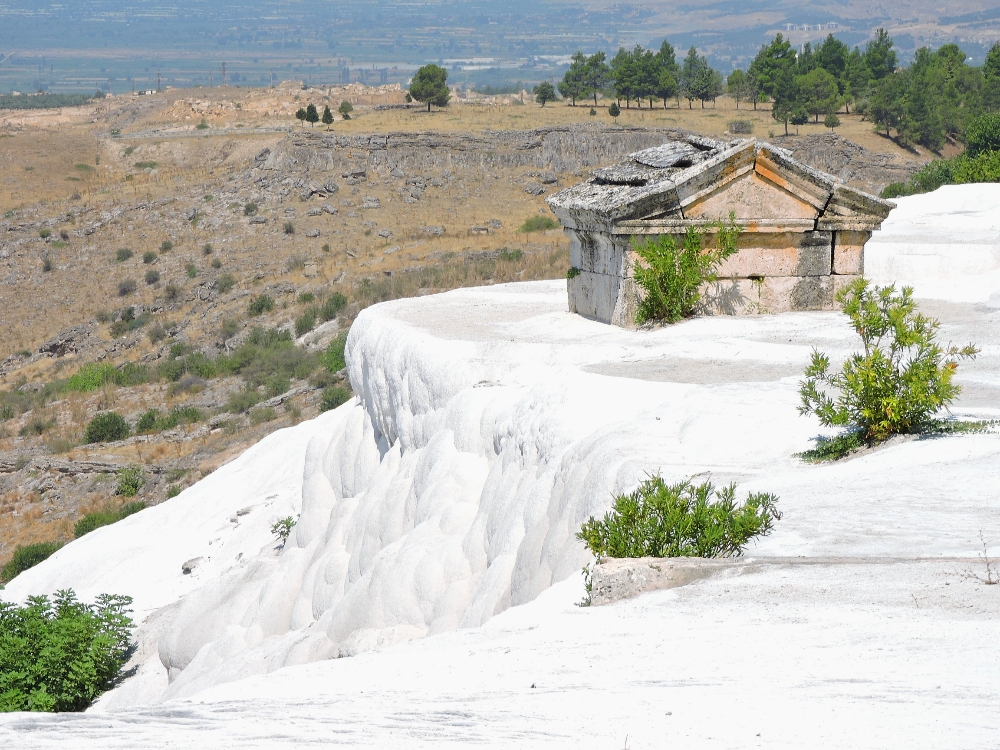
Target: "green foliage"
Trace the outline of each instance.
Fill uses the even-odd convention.
[[[283,233],[286,235],[293,235],[295,232],[294,223],[290,221],[286,221],[283,225]]]
[[[1000,151],[1000,113],[992,112],[981,116],[970,123],[965,133],[966,151],[970,157],[975,157],[983,153]]]
[[[353,105],[349,101],[343,100],[338,108],[338,111],[345,120],[350,120],[350,112],[354,111]]]
[[[620,108],[617,102],[612,102],[608,109],[608,114],[616,120],[620,116],[621,112]]]
[[[131,295],[136,291],[137,285],[135,281],[131,279],[120,281],[117,288],[118,297],[123,297]]]
[[[148,265],[154,263],[158,257],[156,252],[152,251],[146,251],[143,255],[143,263]]]
[[[252,425],[257,425],[273,421],[277,416],[277,412],[272,407],[259,407],[250,411],[250,420]]]
[[[138,169],[154,169],[158,167],[158,163],[155,161],[139,161],[134,164],[134,167]]]
[[[346,359],[345,352],[348,333],[345,331],[339,334],[327,347],[323,354],[320,356],[320,360],[323,365],[329,372],[334,373],[338,372],[346,367]]]
[[[275,535],[280,541],[284,545],[298,521],[289,516],[274,523],[271,528],[271,533]]]
[[[223,264],[220,258],[217,257],[212,260],[210,264],[213,269],[220,269]]]
[[[105,362],[103,363],[88,363],[83,365],[74,375],[70,377],[66,385],[66,390],[72,392],[91,392],[109,384],[120,385],[120,374],[113,364]]]
[[[133,625],[128,608],[132,601],[130,597],[102,594],[92,606],[78,602],[72,589],[56,593],[53,603],[47,596],[32,596],[23,607],[7,602],[0,602],[0,711],[83,711],[101,694],[115,685],[133,649],[130,632]]]
[[[110,334],[114,337],[119,337],[142,327],[152,320],[152,314],[148,312],[143,312],[139,316],[135,316],[133,307],[126,307],[121,310],[119,314],[118,319],[114,321],[109,330]]]
[[[750,540],[768,535],[781,515],[776,507],[777,497],[771,494],[753,493],[740,505],[735,498],[735,483],[716,491],[710,482],[695,486],[689,480],[668,486],[660,476],[652,476],[631,493],[616,496],[613,509],[600,520],[590,517],[577,535],[597,558],[680,557],[725,557],[740,556]]]
[[[349,401],[352,395],[348,389],[338,386],[332,386],[324,389],[321,396],[320,409],[321,412],[332,410]]]
[[[320,116],[315,105],[310,103],[306,108],[305,121],[309,122],[311,126],[320,120]]]
[[[42,239],[46,239],[51,236],[51,230],[47,229],[41,229],[39,232],[39,237]]]
[[[248,389],[244,389],[231,394],[228,399],[226,408],[228,412],[241,414],[248,411],[260,402],[261,398],[259,394],[256,390]]]
[[[328,126],[331,125],[334,121],[333,115],[329,107],[330,106],[325,106],[322,116],[322,123]]]
[[[554,86],[549,81],[543,81],[535,87],[532,92],[535,96],[536,101],[544,107],[547,102],[556,100],[557,98],[556,92]]]
[[[177,496],[181,493],[182,489],[177,485],[176,484],[168,486],[166,493],[166,498],[171,499]]]
[[[136,424],[135,430],[136,434],[148,434],[160,432],[171,429],[183,424],[193,424],[201,421],[203,416],[200,410],[193,406],[178,406],[162,417],[157,409],[150,409],[142,414]]]
[[[818,437],[816,447],[797,455],[810,463],[838,460],[847,456],[865,446],[865,441],[861,432],[854,431],[831,437]]]
[[[429,112],[432,105],[440,107],[448,106],[451,94],[447,84],[447,70],[434,64],[428,64],[418,69],[411,80],[409,92],[413,99],[422,103],[426,103]]]
[[[164,299],[168,302],[175,302],[180,298],[181,290],[178,286],[172,283],[168,283],[164,288]]]
[[[197,268],[195,264],[190,262],[186,264],[186,273],[189,278],[195,278],[197,275]]]
[[[161,252],[168,252],[173,249],[173,243],[169,240],[162,240],[160,247]]]
[[[121,263],[126,261],[133,257],[134,254],[132,250],[128,248],[121,248],[116,251],[115,258],[115,263]]]
[[[262,295],[252,298],[248,308],[249,315],[255,317],[267,312],[274,311],[275,304],[272,298],[264,293]]]
[[[715,272],[720,263],[737,252],[737,239],[741,230],[731,213],[728,223],[717,222],[714,226],[716,230],[716,247],[708,250],[704,248],[705,231],[694,227],[689,227],[685,234],[682,246],[679,250],[673,236],[665,235],[635,245],[635,252],[643,262],[635,266],[635,280],[646,293],[637,309],[636,320],[638,324],[653,320],[662,320],[670,324],[695,314],[701,299],[700,286],[716,280]]]
[[[301,336],[310,331],[316,326],[317,312],[315,308],[309,308],[295,320],[295,332],[297,337]]]
[[[321,321],[326,322],[335,319],[340,312],[347,304],[347,298],[342,294],[338,292],[334,292],[325,299],[318,312],[318,316]]]
[[[258,205],[254,202],[250,201],[245,204],[243,208],[243,212],[245,216],[253,216],[257,214],[259,209]]]
[[[942,348],[935,340],[939,323],[918,313],[909,286],[897,293],[894,286],[879,288],[859,278],[838,293],[837,299],[862,341],[864,351],[850,356],[838,373],[831,373],[829,357],[815,350],[800,387],[800,414],[815,414],[823,425],[846,427],[859,432],[867,442],[879,442],[895,434],[918,432],[926,429],[937,412],[951,403],[962,389],[952,382],[959,360],[973,358],[979,351],[973,346]],[[835,391],[835,398],[825,390]]]
[[[146,271],[144,276],[144,280],[147,285],[152,285],[158,283],[160,279],[160,274],[158,270],[154,269],[150,269]]]
[[[545,215],[539,214],[527,218],[523,224],[519,227],[518,231],[524,233],[551,230],[559,227],[559,223],[549,216]]]
[[[0,570],[0,584],[5,584],[12,580],[19,574],[45,560],[63,546],[56,542],[41,542],[17,547],[11,559]]]
[[[120,468],[116,473],[116,494],[125,497],[133,497],[137,495],[144,483],[142,467],[134,464]]]
[[[315,301],[315,295],[310,292],[303,292],[298,295],[297,301],[301,304],[307,304],[311,303]]]
[[[109,507],[83,516],[74,526],[74,538],[79,538],[96,529],[113,524],[148,507],[144,501],[131,501],[117,508]]]
[[[228,294],[235,285],[236,281],[234,275],[226,273],[219,276],[216,283],[216,287],[221,294]]]
[[[579,268],[574,267],[570,267],[567,272],[566,277],[567,279],[571,279],[575,278],[580,275],[581,272]]]
[[[98,414],[89,422],[85,431],[85,441],[89,444],[116,441],[126,439],[130,434],[130,430],[127,422],[122,416],[115,412],[104,412]]]
[[[61,94],[43,93],[28,96],[7,94],[0,95],[0,110],[7,109],[17,110],[24,109],[51,109],[80,106],[87,103],[92,97],[81,94]]]

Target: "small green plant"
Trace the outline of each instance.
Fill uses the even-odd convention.
[[[250,411],[250,420],[252,425],[257,425],[273,421],[277,416],[277,412],[272,407],[259,407]]]
[[[42,263],[42,271],[47,273],[52,271],[54,266],[52,261],[50,257],[44,256]]]
[[[257,214],[259,209],[258,205],[254,202],[251,201],[246,203],[243,207],[243,212],[245,216],[253,216]]]
[[[181,291],[178,286],[172,283],[168,283],[164,288],[164,299],[168,302],[177,302],[180,298]]]
[[[341,371],[346,367],[346,358],[345,354],[347,335],[349,334],[345,331],[340,333],[327,347],[320,358],[323,365],[329,372],[334,373]]]
[[[350,400],[352,395],[348,389],[340,386],[331,386],[324,389],[321,396],[320,407],[321,412],[329,411],[338,407]]]
[[[39,232],[39,237],[42,239],[47,239],[52,235],[51,230],[47,229],[41,229]]]
[[[293,235],[295,232],[294,224],[290,221],[286,221],[283,225],[283,230],[284,234],[289,235]]]
[[[138,465],[130,465],[118,469],[116,473],[116,494],[125,497],[135,497],[145,482],[142,467]]]
[[[502,262],[520,262],[523,258],[523,252],[519,249],[501,248],[498,253],[498,260]]]
[[[717,222],[714,226],[716,230],[716,247],[708,250],[704,248],[705,230],[689,226],[684,236],[682,247],[678,248],[674,237],[665,235],[634,244],[634,251],[643,262],[636,264],[634,274],[637,283],[645,293],[638,306],[635,320],[639,324],[655,320],[673,323],[695,314],[701,301],[701,285],[717,280],[715,273],[722,261],[736,253],[740,229],[731,213],[728,223]]]
[[[207,122],[203,119],[196,127],[196,129],[201,130],[209,129],[209,126]]]
[[[131,295],[136,291],[137,285],[135,281],[131,279],[120,281],[117,288],[118,297],[123,297]]]
[[[23,711],[83,711],[102,693],[115,685],[134,647],[131,640],[130,597],[101,594],[93,605],[78,602],[72,589],[57,592],[52,602],[45,596],[31,596],[23,607],[7,602],[0,602],[0,712]]]
[[[134,164],[134,167],[138,169],[154,169],[158,167],[158,163],[154,161],[139,161]]]
[[[245,413],[254,407],[261,399],[260,394],[254,389],[245,388],[230,395],[227,401],[227,412],[240,414]]]
[[[85,431],[85,439],[88,444],[118,441],[127,438],[130,434],[130,429],[128,424],[122,416],[115,412],[104,412],[98,414],[89,422]]]
[[[213,252],[213,248],[210,243],[206,243],[203,247],[202,251],[204,256],[210,256]]]
[[[99,528],[111,525],[148,507],[144,501],[131,501],[117,508],[107,507],[102,510],[87,514],[77,521],[74,527],[74,538],[79,538]]]
[[[154,269],[150,269],[145,272],[144,278],[146,285],[152,285],[158,283],[160,279],[160,274],[158,270]]]
[[[182,488],[175,484],[168,486],[166,493],[166,498],[171,499],[177,496],[182,492]]]
[[[309,304],[315,301],[315,295],[310,292],[303,292],[298,295],[297,301],[301,304]]]
[[[197,275],[197,266],[193,263],[187,263],[186,266],[186,273],[189,278],[195,278]]]
[[[235,285],[236,281],[235,277],[232,274],[226,273],[219,276],[216,283],[216,287],[221,294],[227,294],[232,290]]]
[[[893,435],[924,431],[931,426],[934,415],[952,402],[962,389],[952,381],[960,359],[973,359],[979,350],[973,345],[943,348],[935,341],[940,322],[918,313],[909,286],[897,293],[895,286],[877,287],[860,277],[838,293],[837,299],[861,340],[864,351],[850,356],[838,373],[831,373],[829,356],[815,350],[800,387],[800,415],[815,414],[824,426],[846,427],[856,432],[868,443],[881,442]]]
[[[160,247],[161,252],[168,252],[173,249],[174,245],[170,240],[162,240]]]
[[[317,312],[315,308],[309,308],[295,320],[295,331],[297,338],[312,330],[316,326]]]
[[[132,250],[128,248],[121,248],[116,251],[115,258],[115,262],[120,263],[124,262],[132,258],[134,254]]]
[[[285,544],[293,529],[298,521],[290,516],[279,520],[273,524],[270,531],[280,541],[282,546]]]
[[[334,292],[325,299],[318,312],[318,316],[322,322],[326,322],[335,319],[339,313],[347,305],[347,298],[342,294],[338,292]]]
[[[249,314],[254,317],[274,310],[275,304],[273,300],[270,296],[263,294],[252,299],[249,305],[248,310]]]
[[[232,318],[223,319],[220,329],[223,339],[223,340],[227,340],[231,338],[239,331],[240,327],[239,320]]]
[[[328,253],[331,251],[330,245],[328,243],[324,243],[321,248],[323,252]]]
[[[617,123],[617,118],[620,116],[621,112],[620,108],[617,102],[612,102],[608,109],[608,113]]]
[[[527,218],[523,224],[518,229],[519,232],[526,233],[549,230],[557,228],[560,225],[551,217],[539,214]]]
[[[571,279],[575,278],[580,275],[581,272],[579,268],[574,267],[570,267],[567,272],[566,277],[567,279]]]
[[[155,263],[158,257],[157,253],[153,251],[146,251],[143,255],[142,259],[144,264],[148,265]]]
[[[43,561],[59,549],[62,545],[56,542],[41,542],[17,547],[12,557],[0,570],[0,584],[5,584],[13,580],[16,576]]]
[[[119,384],[119,373],[113,364],[106,362],[101,363],[86,363],[72,376],[67,380],[66,390],[73,392],[89,392],[97,390],[107,384]]]
[[[616,496],[613,508],[600,520],[592,517],[585,522],[577,536],[596,557],[634,558],[641,557],[740,557],[750,540],[768,535],[781,514],[776,508],[777,496],[752,492],[742,504],[736,502],[735,483],[716,491],[713,484],[707,481],[697,486],[688,481],[669,485],[657,474],[643,481],[633,493]]]
[[[212,268],[217,270],[221,268],[223,264],[220,258],[216,257],[212,259],[210,264]]]

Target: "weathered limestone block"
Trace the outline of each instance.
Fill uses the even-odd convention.
[[[730,569],[746,567],[746,562],[732,558],[714,559],[683,557],[679,558],[636,558],[628,559],[608,558],[592,566],[591,590],[590,595],[592,605],[598,606],[633,597],[642,593],[679,587]]]
[[[832,273],[840,275],[859,275],[863,273],[864,246],[872,232],[853,231],[835,231]]]

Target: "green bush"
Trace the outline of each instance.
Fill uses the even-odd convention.
[[[232,274],[226,273],[219,276],[216,283],[218,291],[222,294],[227,294],[234,287],[236,282],[235,278]]]
[[[130,596],[100,595],[92,606],[78,602],[72,589],[56,593],[53,603],[47,596],[32,596],[23,607],[7,602],[0,602],[0,711],[83,711],[101,694],[114,686],[120,677],[122,668],[134,649],[131,639]]]
[[[152,314],[148,312],[144,312],[137,317],[134,313],[134,308],[130,307],[126,307],[121,311],[119,319],[112,323],[109,329],[110,334],[114,337],[119,337],[142,327],[152,320]]]
[[[220,258],[216,257],[212,259],[210,264],[212,268],[217,270],[221,268],[223,264]]]
[[[258,316],[264,313],[273,311],[275,305],[273,300],[270,296],[263,294],[252,299],[249,305],[248,311],[251,316]]]
[[[678,250],[676,241],[672,236],[666,235],[636,243],[634,247],[636,253],[643,262],[636,264],[634,274],[637,283],[645,293],[637,308],[636,321],[639,325],[652,319],[673,323],[695,314],[701,301],[701,286],[716,280],[715,272],[721,262],[736,253],[740,229],[731,213],[728,223],[716,222],[716,247],[706,251],[704,247],[705,230],[689,226],[685,234],[682,247]]]
[[[323,365],[329,372],[338,372],[346,367],[346,358],[345,351],[348,332],[344,331],[339,334],[328,346],[320,358]]]
[[[311,303],[315,301],[315,295],[310,292],[303,292],[298,295],[297,301],[301,304],[307,304]]]
[[[146,251],[143,255],[143,263],[148,265],[154,263],[158,257],[156,252],[152,251]]]
[[[116,473],[116,494],[125,497],[133,497],[137,495],[144,483],[143,472],[142,467],[138,465],[131,465],[120,468]]]
[[[352,394],[348,389],[338,386],[324,388],[321,396],[320,411],[325,412],[336,408],[350,400]]]
[[[316,326],[317,310],[314,308],[309,308],[295,320],[295,332],[297,337],[301,336],[310,331]]]
[[[175,302],[180,298],[181,290],[176,284],[168,283],[164,288],[164,297],[167,302]]]
[[[186,273],[189,278],[195,278],[197,275],[197,266],[193,263],[187,263],[186,266]]]
[[[968,125],[965,135],[966,151],[968,155],[974,157],[985,152],[993,152],[1000,151],[1000,113],[993,112],[979,116]]]
[[[160,281],[160,274],[158,270],[154,269],[150,269],[146,271],[144,278],[146,285],[152,285]]]
[[[899,294],[894,286],[878,287],[861,278],[838,292],[837,300],[861,339],[864,351],[850,356],[838,373],[831,373],[829,357],[815,350],[800,387],[800,414],[815,414],[824,426],[841,426],[859,432],[868,443],[880,442],[895,434],[920,432],[929,426],[935,413],[948,406],[961,390],[952,380],[960,359],[974,358],[978,351],[975,346],[942,348],[935,340],[940,323],[917,312],[911,288],[905,286]],[[835,392],[835,397],[828,394],[827,389]]]
[[[523,258],[523,254],[522,250],[518,249],[501,248],[498,253],[497,259],[502,262],[520,262]]]
[[[252,425],[257,425],[272,421],[277,417],[277,412],[272,407],[259,407],[250,411],[250,420]]]
[[[83,365],[74,375],[70,377],[66,385],[67,390],[73,392],[89,392],[97,390],[107,384],[119,384],[120,374],[112,363],[88,363]]]
[[[121,248],[116,251],[115,262],[120,263],[124,262],[132,258],[134,254],[132,250],[128,248]]]
[[[257,214],[259,206],[256,203],[251,201],[246,203],[243,208],[243,212],[245,216],[253,216]]]
[[[232,413],[245,413],[258,404],[262,398],[256,390],[248,389],[243,389],[230,395],[227,402],[227,410]]]
[[[141,415],[136,424],[135,430],[136,434],[149,434],[172,429],[182,424],[192,424],[201,421],[203,417],[202,413],[196,407],[190,406],[176,407],[166,415],[161,417],[160,412],[156,409],[150,409]]]
[[[710,482],[695,486],[689,480],[669,486],[657,475],[642,482],[636,490],[616,497],[613,508],[600,521],[591,516],[577,535],[595,556],[622,558],[653,557],[728,557],[741,555],[750,540],[768,535],[781,515],[776,508],[777,496],[761,493],[750,494],[744,503],[738,504],[735,498],[735,483],[716,491]]]
[[[283,546],[284,545],[298,521],[289,516],[274,523],[271,528],[271,533],[276,536]]]
[[[525,221],[518,230],[519,232],[526,233],[556,229],[560,225],[554,219],[546,215],[534,215],[525,220]]]
[[[87,514],[77,521],[74,527],[74,538],[79,538],[96,529],[113,524],[148,507],[144,501],[131,501],[117,508],[106,508],[102,510]]]
[[[160,247],[161,252],[168,252],[173,249],[174,245],[170,240],[162,240]]]
[[[128,424],[123,417],[115,412],[104,412],[97,415],[88,423],[85,433],[85,440],[89,444],[122,440],[128,437],[130,433]]]
[[[166,493],[167,499],[172,499],[180,494],[182,490],[177,484],[168,486]]]
[[[137,286],[136,281],[129,279],[119,282],[117,289],[118,296],[123,297],[131,295],[136,291]]]
[[[11,559],[0,570],[0,584],[5,584],[12,580],[21,573],[33,567],[46,559],[59,549],[62,545],[56,542],[41,542],[17,547]]]
[[[319,310],[318,315],[321,321],[326,322],[334,319],[347,304],[347,299],[342,293],[334,292],[325,299]]]
[[[290,221],[286,221],[283,225],[283,230],[284,234],[289,235],[293,235],[295,232],[294,224]]]

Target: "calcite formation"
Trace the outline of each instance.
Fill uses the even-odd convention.
[[[723,142],[694,135],[636,152],[615,166],[595,170],[591,179],[551,196],[547,201],[569,236],[572,268],[568,283],[569,309],[584,316],[624,327],[634,326],[642,291],[634,279],[637,243],[650,236],[671,235],[680,243],[689,226],[703,230],[709,247],[721,221],[734,216],[741,229],[735,253],[718,268],[718,280],[703,289],[703,313],[744,314],[833,309],[836,291],[864,272],[864,245],[895,205],[842,184],[838,179],[794,160],[786,150],[752,139]]]

